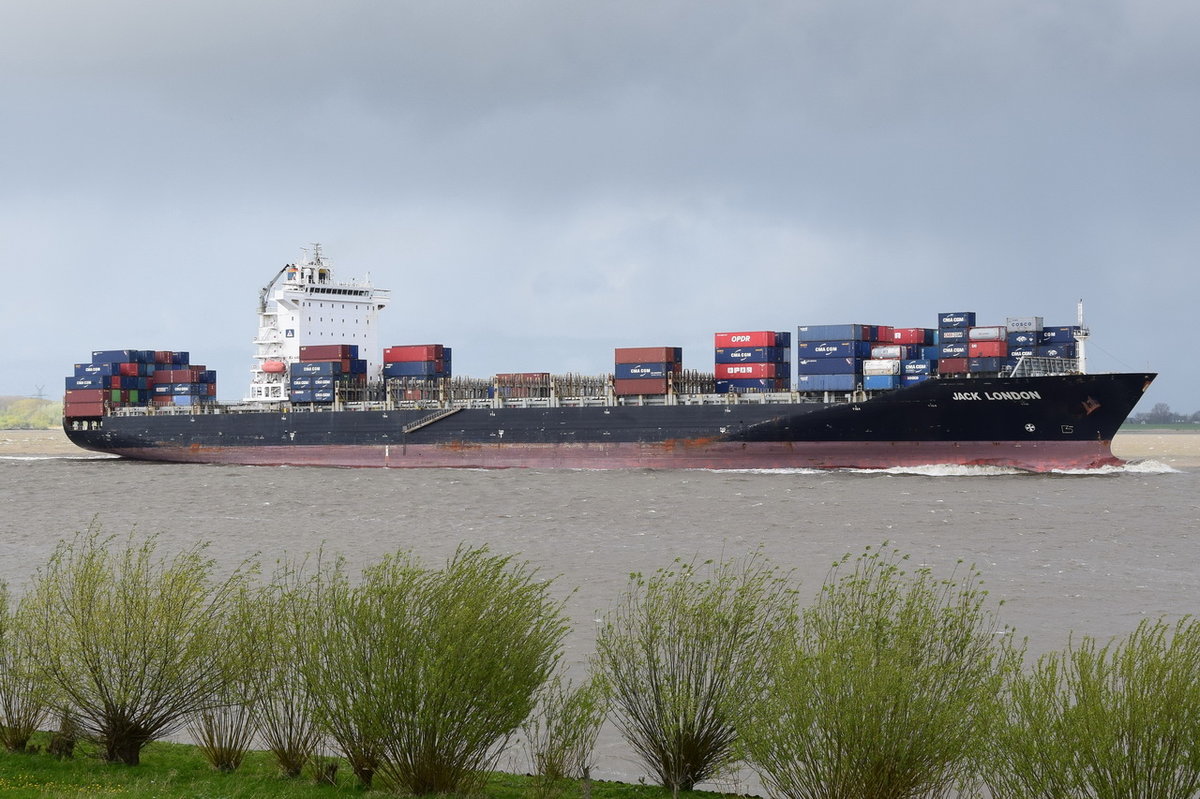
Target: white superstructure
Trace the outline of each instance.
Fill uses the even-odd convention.
[[[245,399],[250,402],[279,402],[288,400],[288,366],[299,361],[300,346],[328,344],[358,345],[360,358],[367,361],[367,375],[372,380],[380,377],[382,352],[379,345],[377,316],[390,300],[390,290],[373,288],[369,276],[364,280],[335,281],[328,262],[322,255],[319,244],[313,244],[302,263],[285,265],[260,293],[258,331],[255,340],[256,350],[249,396]]]

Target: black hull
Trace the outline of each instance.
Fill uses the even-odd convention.
[[[864,468],[943,463],[992,464],[1035,470],[1094,467],[1121,462],[1109,450],[1110,441],[1153,379],[1154,374],[1107,374],[1008,378],[935,379],[856,403],[757,403],[745,395],[738,403],[699,405],[464,409],[422,425],[430,410],[350,411],[275,411],[105,416],[95,425],[70,420],[64,425],[71,440],[88,449],[146,460],[252,464],[412,467],[722,468],[855,467]]]

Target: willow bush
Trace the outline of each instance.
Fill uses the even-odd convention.
[[[968,784],[989,731],[1004,660],[994,613],[985,608],[986,594],[975,571],[939,580],[926,568],[905,571],[906,558],[897,551],[868,550],[856,558],[846,557],[834,566],[815,604],[804,611],[800,626],[772,649],[769,691],[762,694],[741,734],[751,763],[773,795],[790,799],[905,799],[909,797],[939,797]]]
[[[214,562],[206,556],[204,543],[193,546],[168,559],[157,557],[157,540],[152,537],[138,543],[131,535],[123,547],[114,538],[102,536],[95,526],[58,545],[46,565],[38,570],[27,605],[40,671],[55,691],[60,710],[71,714],[83,735],[99,741],[105,760],[136,765],[144,744],[178,730],[190,715],[209,707],[226,679],[215,655],[223,645],[221,621],[246,574],[242,569],[223,580],[216,579]]]
[[[360,584],[351,586],[340,563],[322,572],[316,593],[318,609],[307,649],[305,673],[318,698],[319,714],[342,750],[363,762],[377,761],[376,770],[392,784],[411,794],[462,793],[477,790],[512,735],[534,706],[535,696],[554,669],[567,628],[561,604],[549,596],[550,585],[526,565],[477,549],[460,549],[441,571],[422,568],[406,554],[393,555],[364,570]]]
[[[15,752],[26,751],[31,736],[39,729],[49,713],[50,698],[47,685],[39,678],[28,621],[28,614],[15,607],[6,584],[0,581],[0,746]]]
[[[1004,713],[992,747],[988,783],[994,796],[1036,799],[1077,795],[1105,799],[1140,797],[1147,799],[1190,799],[1200,794],[1200,622],[1188,617],[1172,625],[1163,620],[1144,620],[1129,636],[1102,645],[1089,636],[1059,652],[1043,656],[1028,674],[1014,670],[1003,698]]]
[[[565,781],[571,779],[589,779],[596,741],[608,711],[607,688],[599,674],[592,674],[578,687],[556,674],[542,690],[535,709],[521,726],[535,775],[533,785],[535,796],[550,797],[561,793]]]
[[[737,762],[737,728],[760,687],[764,671],[763,655],[771,641],[791,626],[795,615],[795,591],[764,557],[756,554],[740,561],[694,563],[679,560],[649,577],[634,573],[624,597],[605,619],[597,635],[596,663],[610,689],[615,721],[638,756],[663,786],[677,793],[717,776]]]

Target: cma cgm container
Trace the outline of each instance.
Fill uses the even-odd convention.
[[[738,347],[736,348],[716,348],[715,353],[715,360],[716,364],[753,363],[790,363],[790,349],[779,347]]]
[[[860,340],[831,341],[821,340],[814,341],[798,341],[795,346],[796,358],[803,359],[833,357],[848,357],[863,358],[870,357],[872,349],[872,342]]]
[[[938,314],[938,327],[943,330],[950,329],[970,328],[976,326],[976,316],[975,312],[947,312]]]
[[[797,374],[804,375],[862,374],[865,359],[859,358],[818,358],[814,359],[801,359],[796,361]]]
[[[615,368],[615,378],[619,380],[653,378],[660,379],[681,372],[681,364],[677,363],[616,363]]]
[[[1051,343],[1072,343],[1076,341],[1075,335],[1081,330],[1078,326],[1060,326],[1056,327],[1047,327],[1042,330],[1040,338],[1040,343],[1046,344]]]

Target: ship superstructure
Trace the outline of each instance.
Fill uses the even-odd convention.
[[[390,291],[373,287],[369,275],[364,279],[336,280],[331,265],[323,255],[319,244],[313,244],[301,262],[285,265],[261,291],[258,308],[258,330],[254,342],[256,350],[247,402],[286,402],[289,398],[288,371],[291,365],[300,361],[300,347],[312,345],[356,345],[366,360],[368,379],[379,380],[381,369],[377,314],[390,302]]]

